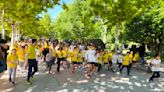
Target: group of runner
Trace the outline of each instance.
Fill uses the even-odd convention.
[[[45,71],[48,71],[48,73],[52,73],[52,67],[53,65],[57,65],[56,72],[60,72],[61,65],[62,65],[64,69],[71,68],[71,73],[76,73],[80,68],[84,69],[86,79],[87,78],[91,78],[94,73],[99,72],[105,69],[110,71],[113,72],[117,72],[122,73],[123,68],[127,68],[127,74],[129,77],[131,69],[133,65],[138,63],[140,58],[139,54],[139,50],[134,53],[133,51],[122,52],[124,53],[117,51],[101,50],[96,47],[93,43],[88,44],[76,43],[78,44],[61,43],[46,41],[38,41],[35,39],[30,39],[32,40],[17,42],[12,46],[10,46],[10,50],[8,55],[7,58],[7,65],[9,73],[9,81],[15,84],[15,80],[17,68],[18,65],[19,67],[19,71],[24,70],[24,68],[28,70],[27,77],[27,82],[28,84],[32,84],[32,82],[34,75],[38,70],[38,62],[46,63]],[[157,53],[151,63],[153,74],[151,78],[150,77],[150,81],[153,81],[154,78],[160,77],[160,69],[159,71],[160,66],[160,62],[161,62],[159,53]]]

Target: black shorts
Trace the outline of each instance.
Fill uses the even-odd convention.
[[[76,61],[72,61],[72,64],[78,64],[78,62]]]
[[[103,64],[110,64],[108,63],[104,62],[106,63]]]
[[[139,61],[132,61],[132,63],[137,63]]]
[[[63,57],[63,61],[66,61],[66,59],[67,58]]]
[[[90,64],[96,66],[98,66],[98,63],[92,62],[87,62]]]
[[[88,64],[95,64],[95,62],[88,62]]]
[[[99,64],[97,63],[95,63],[95,65],[97,68]]]
[[[112,65],[112,61],[108,61],[110,62],[108,63]]]
[[[44,53],[42,54],[46,56],[48,53],[48,48],[45,48],[42,53]]]
[[[79,63],[79,65],[83,63],[81,62],[77,62],[78,65]]]

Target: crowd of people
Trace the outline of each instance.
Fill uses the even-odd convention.
[[[112,72],[116,72],[121,73],[125,67],[127,71],[127,75],[130,76],[131,69],[132,67],[140,62],[140,58],[143,59],[143,54],[141,58],[140,55],[140,51],[138,50],[134,52],[135,51],[126,51],[126,52],[110,50],[104,50],[98,49],[96,45],[92,43],[86,44],[80,43],[72,44],[61,42],[62,43],[57,42],[45,41],[47,40],[42,41],[38,41],[35,39],[31,39],[31,40],[16,42],[9,49],[3,45],[7,42],[1,41],[1,53],[4,52],[4,54],[0,54],[1,56],[2,57],[7,57],[5,58],[0,58],[0,60],[5,62],[6,60],[7,67],[4,68],[7,69],[9,73],[9,81],[13,84],[15,84],[16,71],[19,69],[19,71],[23,71],[21,70],[26,69],[28,70],[27,75],[27,83],[32,85],[32,81],[34,77],[34,75],[38,70],[38,62],[46,63],[45,70],[46,72],[51,73],[52,73],[52,66],[56,66],[56,71],[59,72],[61,71],[61,66],[65,69],[71,68],[71,73],[75,73],[81,69],[83,69],[84,75],[87,79],[92,78],[93,74],[100,72],[104,70],[108,70]],[[156,78],[160,77],[160,64],[161,62],[159,53],[157,53],[152,61],[151,60],[152,75],[149,80],[149,81],[153,81],[154,78]],[[1,67],[2,66],[6,63],[1,63]],[[8,50],[8,56],[7,53],[7,48]]]

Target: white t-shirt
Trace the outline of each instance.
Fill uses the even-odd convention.
[[[96,60],[95,63],[98,63],[98,58],[100,55],[98,52],[95,56]]]
[[[122,55],[118,55],[118,63],[122,63],[123,56]]]
[[[84,45],[79,45],[79,49],[83,51],[84,49]]]
[[[155,66],[158,65],[161,63],[161,60],[159,60],[153,59],[151,63],[152,65],[152,69],[151,67],[152,71],[160,71],[160,66]]]
[[[52,60],[53,58],[52,54],[50,53],[49,52],[46,56],[46,62],[48,62]]]
[[[88,62],[96,62],[96,54],[95,56],[96,52],[95,50],[88,50],[87,53],[87,58]]]
[[[112,58],[112,63],[116,63],[115,64],[117,63],[118,55],[116,54],[114,54]]]
[[[83,55],[83,58],[87,59],[86,53],[88,52],[85,50],[82,51]]]
[[[70,45],[70,50],[73,51],[76,46],[72,45]]]

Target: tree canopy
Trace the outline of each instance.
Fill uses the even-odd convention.
[[[25,36],[38,38],[43,37],[50,39],[58,39],[62,40],[67,39],[77,40],[94,39],[102,39],[105,44],[110,44],[109,47],[112,43],[117,42],[119,43],[124,42],[131,41],[135,42],[140,43],[144,42],[149,48],[154,48],[159,51],[162,45],[164,36],[164,0],[73,0],[73,2],[69,4],[64,3],[64,1],[62,5],[58,3],[61,0],[46,0],[42,1],[36,0],[22,0],[24,1],[16,0],[3,0],[0,3],[0,11],[4,11],[4,15],[2,12],[1,19],[2,29],[5,28],[7,33],[20,33],[16,31],[20,31],[21,35]],[[48,8],[52,8],[55,4],[61,5],[63,10],[55,20],[48,14],[46,12]],[[40,13],[44,11],[45,12],[42,17],[39,17],[38,14],[42,14]]]

